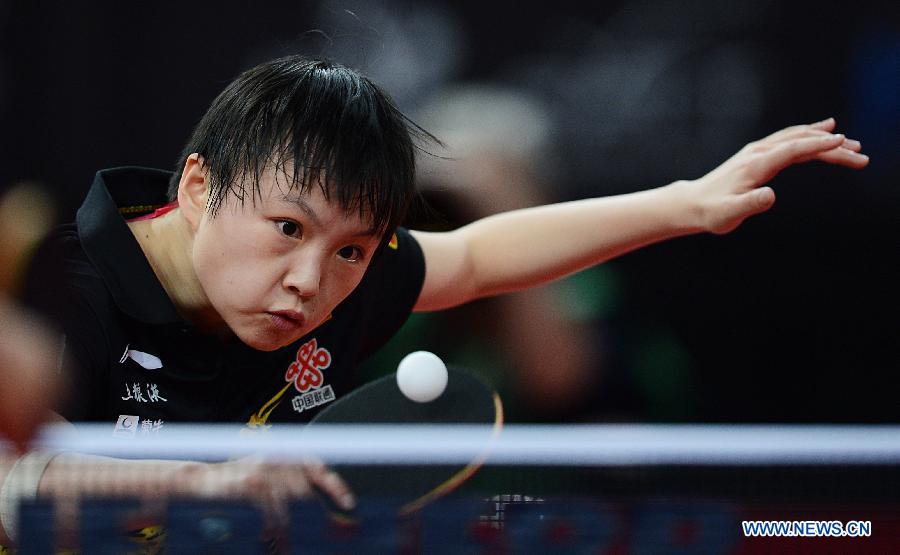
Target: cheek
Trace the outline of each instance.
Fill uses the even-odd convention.
[[[329,289],[329,301],[334,307],[341,302],[353,292],[361,282],[365,272],[365,267],[364,269],[353,271],[337,271],[331,277],[331,281]]]
[[[272,264],[266,264],[266,258],[256,242],[244,235],[231,234],[212,228],[205,233],[199,233],[195,238],[193,253],[194,265],[198,280],[208,299],[219,312],[229,312],[226,308],[230,306],[239,310],[254,307],[255,302],[261,298],[272,282],[268,277]]]

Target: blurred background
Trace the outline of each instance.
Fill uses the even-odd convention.
[[[483,373],[504,392],[513,421],[780,422],[867,423],[900,421],[894,375],[900,368],[898,265],[900,250],[900,7],[887,2],[777,2],[773,0],[615,1],[594,4],[454,1],[313,1],[144,3],[0,1],[0,193],[22,182],[39,183],[56,198],[59,222],[71,220],[97,169],[122,165],[172,168],[184,142],[212,99],[239,72],[265,60],[297,52],[327,57],[362,70],[388,90],[406,113],[447,142],[446,160],[423,155],[420,186],[432,209],[411,215],[411,227],[446,230],[497,211],[549,202],[629,192],[703,175],[746,143],[787,125],[836,117],[840,131],[860,140],[873,162],[862,172],[812,164],[790,169],[776,179],[777,206],[727,236],[696,236],[656,245],[534,292],[475,303],[438,315],[415,315],[397,338],[364,369],[361,380],[393,370],[404,353],[423,348]]]

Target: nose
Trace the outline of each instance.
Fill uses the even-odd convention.
[[[322,262],[311,257],[304,257],[292,265],[285,275],[283,281],[284,287],[290,290],[295,294],[304,299],[314,298],[318,293],[320,288],[322,272]]]

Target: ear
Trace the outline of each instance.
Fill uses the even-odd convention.
[[[209,190],[206,170],[203,166],[203,159],[198,153],[192,153],[186,160],[179,185],[177,197],[180,210],[194,231],[198,229],[207,205]]]

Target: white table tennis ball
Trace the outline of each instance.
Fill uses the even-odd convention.
[[[448,381],[448,372],[445,364],[437,355],[426,351],[416,351],[405,356],[399,364],[396,375],[397,383],[401,392],[410,400],[421,403],[431,402],[439,397],[445,391]]]

